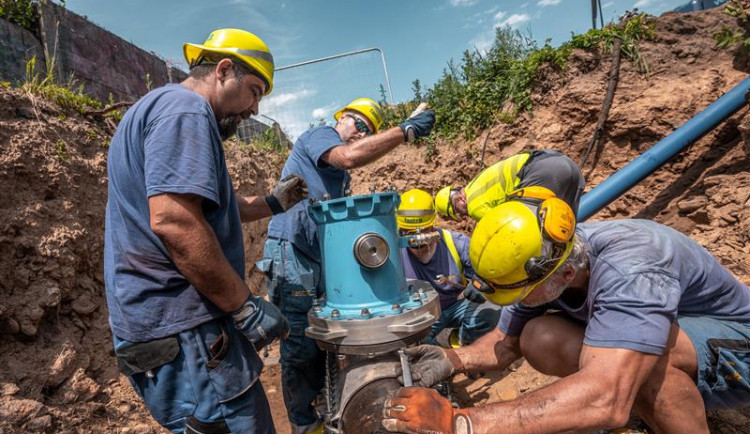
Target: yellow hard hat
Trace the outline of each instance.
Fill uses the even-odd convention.
[[[377,133],[384,121],[384,115],[381,106],[373,100],[369,98],[359,98],[354,100],[334,114],[334,118],[338,121],[344,111],[349,110],[355,111],[363,115],[370,121],[374,128],[373,133]]]
[[[267,86],[265,95],[270,94],[273,88],[274,62],[272,54],[264,42],[254,34],[240,29],[219,29],[210,33],[203,45],[185,43],[183,49],[185,58],[191,68],[199,64],[207,53],[216,53],[230,55],[239,59],[265,79]]]
[[[513,200],[501,204],[489,211],[478,223],[471,237],[470,250],[470,258],[474,271],[494,289],[493,294],[484,294],[487,299],[498,305],[508,305],[522,301],[531,291],[548,278],[568,257],[573,245],[575,218],[573,212],[565,202],[557,198],[551,198],[536,204],[531,204]]]
[[[396,217],[398,228],[404,230],[410,230],[425,229],[433,226],[436,216],[436,211],[431,195],[425,191],[418,189],[411,189],[401,195],[401,201],[396,213]]]
[[[454,185],[449,185],[439,190],[435,197],[435,205],[437,210],[442,216],[451,218],[452,220],[457,218],[454,211],[452,204],[450,200],[451,193],[454,189]]]

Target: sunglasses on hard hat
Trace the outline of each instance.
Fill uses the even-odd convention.
[[[429,227],[427,228],[423,228],[419,230],[410,230],[400,229],[398,233],[402,236],[411,236],[420,234],[430,233],[435,231],[435,227]]]
[[[370,135],[372,135],[372,132],[365,122],[361,119],[353,115],[348,114],[344,116],[354,120],[355,126],[357,130],[364,133],[369,136]]]

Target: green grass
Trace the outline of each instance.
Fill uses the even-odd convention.
[[[571,40],[557,47],[551,46],[547,40],[541,47],[530,37],[510,28],[497,28],[493,45],[487,52],[465,51],[460,62],[450,60],[441,77],[431,89],[423,90],[417,80],[413,87],[416,96],[412,101],[392,106],[385,104],[385,97],[381,98],[386,112],[385,127],[395,126],[404,119],[424,97],[435,111],[438,121],[435,127],[435,134],[450,139],[458,137],[473,138],[482,130],[498,122],[513,123],[520,112],[533,110],[531,98],[532,92],[540,77],[540,70],[544,65],[561,72],[566,70],[570,56],[574,49],[605,52],[611,52],[616,37],[622,39],[621,54],[624,58],[636,64],[642,72],[647,73],[648,67],[640,52],[639,45],[642,40],[655,39],[655,24],[652,17],[642,14],[631,17],[624,26],[611,25],[601,29],[595,29],[580,35],[572,35]]]
[[[70,109],[82,114],[89,110],[99,110],[103,108],[103,104],[99,101],[89,96],[83,92],[83,87],[81,84],[75,91],[75,81],[71,78],[67,83],[61,84],[58,83],[54,74],[54,61],[47,65],[47,72],[43,76],[36,71],[36,58],[32,57],[26,64],[26,73],[24,81],[20,86],[21,89],[33,95],[39,96],[54,102],[62,109]]]

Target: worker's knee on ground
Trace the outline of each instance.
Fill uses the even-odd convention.
[[[553,315],[545,315],[531,320],[526,324],[520,337],[520,346],[523,357],[536,369],[546,374],[557,375],[569,374],[577,366],[582,344],[583,328],[566,319]]]

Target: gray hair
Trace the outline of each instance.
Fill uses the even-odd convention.
[[[588,255],[589,251],[589,247],[583,240],[578,237],[575,237],[573,243],[570,254],[565,261],[550,277],[561,276],[567,269],[571,269],[577,273],[584,270],[588,267],[589,263]]]

